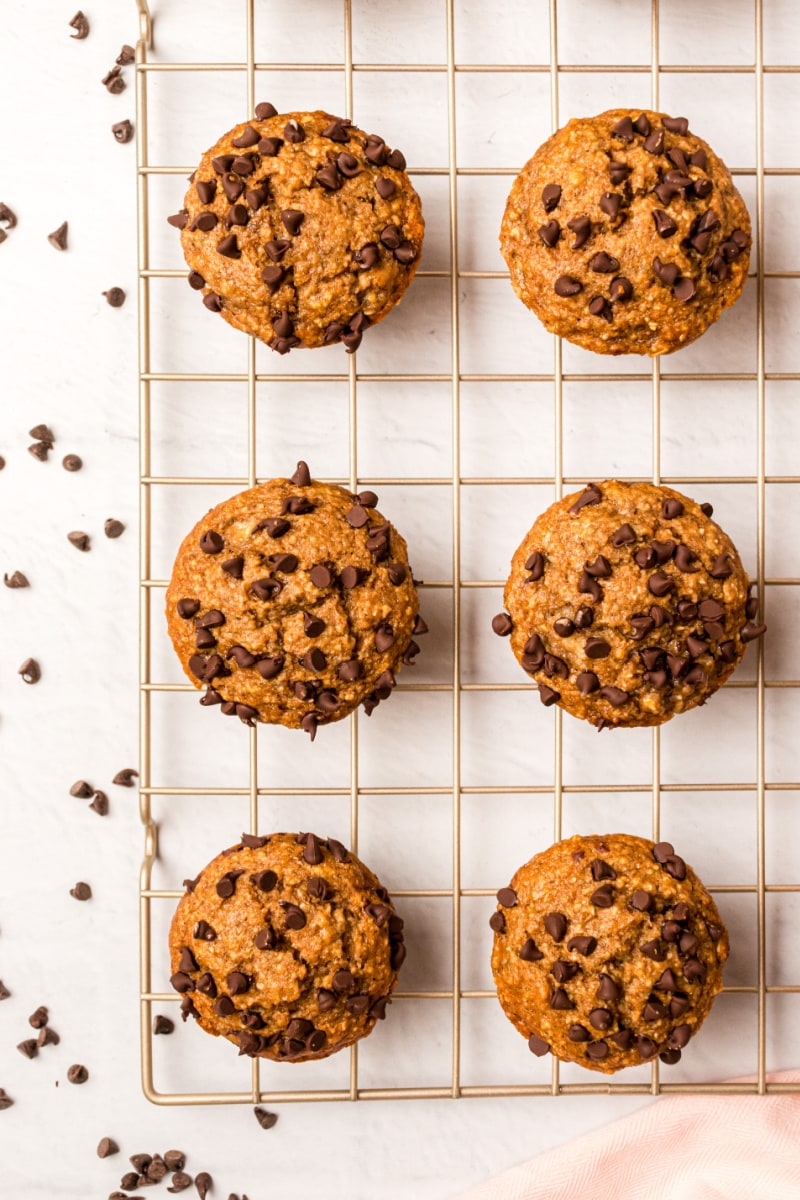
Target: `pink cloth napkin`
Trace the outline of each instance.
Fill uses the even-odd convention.
[[[623,1119],[534,1158],[463,1194],[458,1200],[740,1200],[800,1200],[800,1095],[781,1094],[764,1096],[684,1095],[664,1098]],[[768,1076],[769,1081],[799,1082],[800,1072],[787,1072]]]

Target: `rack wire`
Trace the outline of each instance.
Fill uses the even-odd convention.
[[[800,72],[800,66],[764,64],[764,0],[754,0],[755,52],[753,64],[661,64],[659,44],[659,0],[650,0],[650,62],[638,64],[566,64],[558,58],[558,0],[549,0],[549,62],[542,64],[465,64],[456,61],[453,0],[442,0],[446,21],[446,62],[418,64],[354,62],[351,0],[344,0],[344,39],[341,61],[318,63],[264,63],[255,59],[254,0],[244,0],[246,38],[242,62],[149,62],[153,27],[147,0],[137,0],[141,32],[136,48],[140,450],[140,812],[146,847],[140,874],[140,968],[141,1062],[144,1093],[152,1102],[163,1105],[518,1096],[575,1094],[774,1093],[800,1090],[800,1085],[768,1081],[766,1064],[767,996],[776,993],[800,994],[800,985],[768,985],[766,966],[766,896],[773,892],[800,893],[800,883],[767,884],[765,862],[765,814],[767,793],[800,791],[800,783],[768,780],[765,765],[765,702],[767,689],[800,689],[800,679],[766,679],[763,646],[758,642],[755,680],[734,680],[725,686],[756,691],[756,778],[729,782],[662,783],[660,729],[652,729],[650,783],[571,785],[565,784],[561,709],[552,709],[554,784],[470,786],[461,783],[461,706],[464,693],[530,690],[530,683],[466,682],[461,675],[462,592],[502,586],[503,580],[462,578],[460,542],[462,485],[544,484],[560,497],[565,486],[586,483],[564,472],[563,385],[570,382],[650,381],[652,424],[652,481],[684,486],[737,483],[755,485],[757,498],[757,585],[763,611],[772,588],[800,587],[800,577],[765,575],[766,484],[800,484],[800,475],[766,474],[765,384],[771,380],[798,381],[800,372],[767,372],[765,354],[765,279],[800,277],[800,271],[765,271],[764,250],[765,178],[772,175],[800,176],[800,167],[766,168],[764,150],[764,76],[770,73]],[[258,729],[249,729],[249,784],[245,787],[167,787],[153,779],[151,764],[152,697],[159,692],[193,692],[191,685],[161,683],[152,679],[150,595],[168,582],[152,577],[153,494],[164,485],[255,485],[258,382],[347,383],[349,432],[349,474],[333,481],[360,490],[357,450],[358,387],[363,383],[446,383],[451,387],[452,471],[451,476],[369,478],[370,485],[441,486],[452,488],[452,579],[428,580],[423,588],[452,589],[452,676],[449,683],[400,684],[398,690],[443,691],[452,697],[452,783],[446,786],[366,787],[359,783],[358,715],[350,717],[349,782],[336,787],[276,788],[258,786]],[[151,362],[151,279],[182,276],[185,272],[153,267],[150,260],[149,185],[154,176],[189,174],[193,167],[151,163],[148,142],[148,80],[154,72],[232,71],[243,75],[248,115],[254,112],[257,75],[274,71],[334,72],[342,75],[345,115],[352,120],[354,72],[428,72],[446,75],[448,146],[446,166],[410,169],[411,175],[438,175],[448,179],[449,270],[419,270],[419,276],[448,278],[451,328],[450,372],[359,374],[356,354],[347,358],[347,371],[312,375],[256,372],[256,340],[249,338],[246,372],[198,373],[154,372]],[[663,370],[657,358],[648,373],[571,374],[563,370],[561,341],[553,338],[553,369],[551,373],[467,374],[460,369],[459,284],[462,279],[508,278],[506,272],[459,269],[458,186],[463,176],[515,176],[518,167],[463,167],[456,158],[456,76],[484,72],[541,72],[549,77],[551,128],[559,127],[559,83],[566,72],[611,72],[649,75],[652,108],[658,110],[662,74],[740,74],[754,79],[756,111],[756,166],[733,169],[734,176],[755,176],[756,370],[715,373]],[[349,1087],[315,1090],[263,1091],[259,1059],[252,1061],[249,1091],[159,1092],[154,1079],[151,1006],[180,999],[151,990],[152,905],[177,900],[182,892],[152,887],[152,871],[158,852],[158,830],[152,809],[153,796],[238,796],[249,800],[250,830],[257,832],[262,797],[349,796],[351,846],[358,848],[360,796],[449,795],[452,800],[452,877],[449,889],[392,889],[397,897],[446,897],[452,904],[452,987],[439,991],[396,991],[400,1003],[446,999],[452,1006],[452,1063],[450,1085],[372,1088],[360,1086],[357,1047],[350,1048]],[[649,1082],[562,1082],[555,1058],[550,1083],[467,1085],[461,1079],[462,1039],[461,1003],[464,998],[492,1000],[495,991],[462,987],[461,937],[463,897],[493,897],[495,888],[463,888],[461,878],[461,801],[465,795],[553,795],[553,840],[561,838],[563,797],[571,793],[645,792],[651,796],[652,837],[659,839],[662,795],[668,793],[754,792],[757,819],[756,882],[711,886],[711,892],[755,895],[757,910],[757,983],[724,989],[755,996],[757,1007],[757,1075],[751,1082],[663,1082],[655,1061]],[[247,476],[169,476],[152,474],[151,384],[173,382],[227,382],[247,387]],[[757,407],[756,474],[682,476],[661,473],[661,384],[667,381],[697,382],[706,380],[751,382]],[[460,393],[463,382],[552,383],[555,433],[552,476],[470,477],[461,473]]]

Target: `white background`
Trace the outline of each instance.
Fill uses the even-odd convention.
[[[99,1163],[93,1151],[101,1135],[115,1136],[127,1154],[179,1146],[217,1181],[215,1195],[273,1196],[442,1200],[492,1173],[648,1102],[619,1096],[281,1106],[278,1126],[263,1133],[248,1107],[161,1109],[144,1101],[138,1078],[137,873],[143,847],[135,793],[109,783],[137,754],[137,470],[135,145],[115,145],[109,125],[135,112],[132,67],[122,96],[109,96],[99,81],[137,31],[134,0],[89,4],[90,39],[69,41],[73,0],[38,0],[5,13],[0,56],[0,196],[20,217],[0,252],[1,379],[0,571],[24,570],[31,590],[0,591],[6,641],[0,661],[2,796],[0,836],[0,975],[14,995],[0,1006],[0,1083],[17,1102],[0,1116],[1,1191],[26,1200],[104,1196],[118,1184],[124,1156]],[[757,411],[755,382],[663,382],[663,475],[755,475]],[[359,384],[359,478],[451,474],[451,387],[447,384]],[[553,397],[548,383],[462,384],[461,475],[553,475]],[[154,473],[244,475],[246,402],[241,384],[153,386]],[[650,474],[652,425],[649,381],[564,384],[565,474],[583,477]],[[462,776],[467,786],[552,783],[552,717],[532,693],[464,694]],[[459,165],[519,167],[550,130],[548,76],[488,73],[457,76]],[[301,454],[320,477],[348,474],[345,383],[259,385],[258,475],[288,472]],[[450,784],[450,694],[400,693],[360,730],[362,785]],[[359,850],[390,888],[449,886],[450,798],[363,799]],[[664,794],[662,829],[712,885],[755,882],[755,792],[725,791]],[[665,782],[755,781],[755,690],[729,688],[706,707],[662,731],[662,775]],[[183,694],[155,700],[153,780],[194,786],[246,782],[246,734]],[[356,73],[355,120],[403,148],[412,167],[447,164],[446,83],[443,74]],[[552,343],[502,280],[461,281],[461,369],[466,373],[552,371]],[[243,75],[154,77],[151,89],[151,161],[192,165],[205,147],[246,113]],[[496,887],[553,835],[547,795],[464,797],[463,886]],[[359,1057],[363,1086],[447,1084],[450,1052],[449,1003],[398,1001]],[[153,283],[153,367],[158,370],[244,371],[247,340],[207,313],[181,279]],[[398,312],[364,339],[359,371],[450,372],[449,281],[419,278]],[[755,165],[754,87],[751,75],[663,76],[662,107],[685,115],[734,168]],[[462,578],[502,579],[519,538],[553,493],[547,486],[463,487]],[[429,0],[353,0],[355,62],[445,62],[444,6]],[[649,62],[650,6],[631,0],[561,0],[559,53],[562,63]],[[246,802],[213,797],[155,801],[163,842],[155,884],[174,888],[245,827]],[[753,62],[752,4],[661,0],[661,61]],[[455,6],[458,62],[547,62],[547,4],[464,0]],[[300,0],[288,7],[257,0],[256,59],[341,61],[341,10],[335,0]],[[157,2],[157,60],[244,57],[244,4]],[[465,1083],[545,1081],[550,1065],[533,1060],[491,999],[463,1002]],[[756,1068],[755,997],[721,997],[702,1037],[668,1078],[711,1080]],[[564,720],[565,784],[650,782],[652,736],[645,730],[608,737]],[[283,730],[259,730],[263,784],[347,786],[347,722],[322,731],[314,746]],[[417,576],[450,579],[450,489],[380,488],[383,508],[408,537]],[[190,1025],[156,1042],[157,1085],[167,1090],[247,1087],[247,1067]],[[752,280],[737,307],[698,343],[662,365],[665,371],[755,371],[756,287]],[[449,900],[405,902],[409,950],[403,987],[445,989],[450,985]],[[510,179],[459,179],[460,267],[502,270],[495,236]],[[500,591],[463,592],[464,681],[519,682],[507,645],[486,631]],[[646,74],[562,74],[561,118],[651,100]],[[563,832],[651,831],[648,795],[566,796]],[[800,270],[797,177],[766,179],[766,269]],[[167,488],[154,504],[154,576],[166,575],[180,536],[224,489]],[[768,373],[798,372],[797,279],[766,280]],[[794,380],[767,382],[767,473],[795,474],[800,420]],[[797,485],[767,485],[766,575],[798,575]],[[800,678],[797,589],[769,589],[767,678]],[[792,166],[800,75],[766,76],[766,166]],[[767,801],[767,880],[797,883],[797,793],[770,791]],[[767,780],[797,780],[797,693],[767,692]],[[345,106],[341,74],[259,76],[256,97],[290,108]],[[265,802],[261,828],[312,828],[349,840],[346,798]],[[754,485],[688,487],[714,507],[753,571],[757,552]],[[797,895],[769,896],[767,980],[798,984]],[[422,593],[429,634],[414,679],[445,684],[452,678],[448,590]],[[735,943],[727,984],[755,983],[755,898],[728,894],[720,900]],[[768,1066],[787,1069],[800,1061],[797,998],[768,998]],[[152,265],[181,267],[177,239],[162,218],[181,206],[182,178],[152,182]],[[428,226],[424,267],[448,268],[447,179],[417,177]],[[488,987],[488,901],[464,901],[464,987]],[[765,61],[800,62],[800,25],[792,0],[766,0]],[[277,1087],[342,1086],[348,1067],[343,1055],[318,1066],[272,1068]],[[42,1002],[62,1040],[31,1063],[13,1050]],[[345,372],[340,349],[277,360],[261,349],[259,371]],[[565,372],[646,372],[639,360],[605,361],[565,345]],[[101,820],[68,790],[82,776],[110,793],[111,813]],[[153,678],[180,680],[161,625],[156,592]],[[49,464],[28,456],[26,430],[44,420],[58,438]],[[164,987],[167,904],[155,918],[154,986]],[[15,672],[29,654],[42,662],[42,682],[26,688]],[[68,218],[69,252],[57,254],[45,236]],[[70,1063],[86,1062],[92,1078],[80,1089],[65,1082]],[[126,307],[112,311],[99,293],[116,284],[128,290]],[[65,540],[71,528],[90,532],[93,550],[83,556]],[[67,894],[78,878],[90,880],[95,898],[80,905]],[[70,475],[59,466],[65,452],[81,453],[85,469]],[[109,515],[128,525],[118,542],[102,536]],[[754,179],[738,180],[753,213]],[[754,650],[736,679],[754,678]]]

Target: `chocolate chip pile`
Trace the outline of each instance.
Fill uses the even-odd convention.
[[[169,1150],[163,1154],[140,1152],[132,1154],[128,1160],[133,1169],[124,1173],[120,1181],[120,1190],[111,1192],[107,1200],[144,1200],[129,1194],[141,1188],[150,1188],[161,1183],[166,1184],[166,1191],[171,1194],[179,1194],[194,1186],[200,1200],[205,1200],[215,1182],[208,1171],[200,1171],[194,1177],[185,1171],[187,1156],[182,1150]],[[101,1159],[112,1157],[121,1152],[116,1140],[104,1136],[97,1145],[97,1157]],[[277,1115],[256,1107],[255,1113],[263,1129],[270,1128],[277,1122]],[[228,1200],[239,1200],[235,1193],[231,1193]],[[241,1200],[249,1200],[244,1193]]]
[[[280,833],[266,836],[243,834],[240,843],[221,853],[193,880],[183,881],[187,890],[173,918],[170,936],[173,988],[180,993],[183,1021],[191,1015],[206,1032],[224,1036],[238,1046],[240,1055],[293,1062],[325,1057],[369,1034],[385,1013],[404,958],[403,921],[396,914],[389,895],[369,869],[335,839]]]
[[[669,842],[657,843],[617,833],[602,838],[577,836],[557,843],[522,866],[507,887],[497,892],[498,908],[489,921],[495,935],[492,964],[500,1004],[536,1056],[548,1054],[608,1073],[656,1058],[672,1066],[705,1019],[722,984],[722,969],[728,955],[728,936],[712,897]]]
[[[231,497],[209,513],[185,539],[179,551],[165,601],[169,631],[185,671],[196,685],[207,688],[200,702],[251,725],[257,720],[302,728],[313,738],[319,725],[339,720],[362,703],[367,715],[391,695],[400,666],[411,665],[420,648],[413,635],[425,633],[404,540],[376,510],[377,496],[367,491],[354,495],[339,487],[313,482],[303,461],[291,479],[277,479]]]
[[[538,518],[514,555],[504,597],[507,610],[493,619],[495,633],[510,637],[512,649],[526,672],[536,679],[543,705],[557,704],[598,727],[657,725],[704,702],[726,681],[744,654],[746,644],[765,633],[766,626],[758,620],[759,606],[733,543],[711,518],[712,510],[664,486],[606,481],[556,502]]]
[[[224,135],[202,158],[180,211],[167,220],[180,231],[191,287],[202,292],[205,307],[247,333],[254,334],[281,355],[296,347],[314,347],[342,342],[348,352],[355,352],[367,327],[382,320],[403,295],[418,266],[424,229],[419,199],[407,175],[404,155],[374,135],[367,135],[350,122],[320,111],[278,115],[271,103],[256,105],[255,118]]]
[[[670,353],[700,336],[740,294],[747,276],[751,240],[749,215],[726,167],[705,142],[689,131],[688,120],[650,111],[612,110],[593,118],[574,119],[539,148],[516,179],[508,199],[500,239],[515,291],[549,330],[597,353]]]

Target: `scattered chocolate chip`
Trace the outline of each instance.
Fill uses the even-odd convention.
[[[25,1057],[31,1060],[38,1056],[38,1045],[36,1039],[31,1038],[23,1041],[17,1045],[18,1051]]]
[[[153,1035],[170,1035],[174,1030],[174,1022],[169,1018],[158,1013],[153,1020]]]
[[[68,222],[64,221],[55,231],[48,235],[48,242],[56,249],[60,251],[66,251],[68,243]]]
[[[556,280],[554,284],[554,290],[557,295],[564,297],[570,297],[576,295],[582,291],[583,287],[579,280],[567,275],[561,275]]]
[[[126,85],[119,65],[115,65],[103,78],[101,82],[111,94],[119,94],[125,90]]]
[[[104,523],[104,533],[106,537],[113,540],[121,536],[125,529],[125,525],[117,519],[109,518]]]
[[[88,36],[90,27],[88,20],[83,12],[80,9],[69,22],[69,26],[77,31],[69,36],[74,40],[83,40]]]
[[[90,899],[92,895],[90,884],[80,881],[70,890],[70,895],[80,901],[86,901]]]
[[[67,1078],[70,1083],[78,1085],[85,1083],[89,1077],[88,1069],[83,1064],[74,1064],[67,1070]]]
[[[272,1128],[277,1122],[278,1118],[278,1114],[270,1112],[260,1106],[256,1106],[253,1111],[261,1128],[267,1130]]]
[[[134,129],[130,120],[125,118],[125,120],[112,124],[111,129],[113,136],[118,143],[123,144],[130,142],[134,135]]]
[[[107,816],[109,809],[109,802],[107,794],[101,790],[96,790],[92,802],[88,807],[98,815],[103,816]]]
[[[138,778],[139,772],[132,768],[124,768],[116,773],[112,781],[115,785],[127,787],[134,787],[134,778]]]
[[[200,1200],[205,1200],[209,1190],[212,1186],[213,1181],[211,1175],[207,1172],[202,1172],[195,1176],[195,1184]]]
[[[26,588],[30,586],[28,579],[21,571],[15,571],[10,576],[4,572],[4,582],[5,586],[11,589],[15,589]]]
[[[18,669],[18,673],[26,684],[32,685],[37,683],[41,678],[41,668],[38,662],[32,658],[27,658]]]
[[[538,1058],[550,1052],[550,1047],[548,1043],[536,1035],[532,1034],[528,1040],[529,1048]]]
[[[513,623],[511,617],[506,612],[502,612],[495,615],[492,620],[492,630],[499,636],[509,636],[513,629]]]

